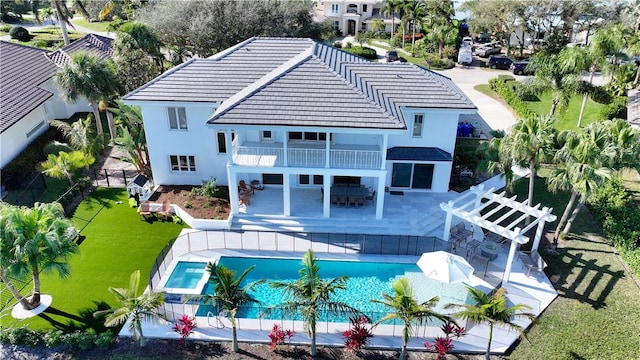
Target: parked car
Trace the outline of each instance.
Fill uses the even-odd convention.
[[[477,48],[476,47],[475,53],[477,56],[484,57],[488,57],[492,55],[500,54],[501,52],[501,47],[499,43],[491,43],[483,45]]]
[[[461,42],[461,48],[464,47],[468,47],[470,48],[473,44],[473,39],[470,37],[463,37],[462,41]]]
[[[385,57],[386,62],[392,62],[399,61],[400,59],[398,55],[397,51],[387,51]]]
[[[484,33],[477,35],[474,40],[477,43],[482,43],[480,44],[492,42],[491,41],[491,37],[490,34]]]
[[[499,69],[508,70],[513,61],[509,58],[505,56],[491,56],[486,65],[492,69]]]
[[[473,60],[473,58],[471,50],[469,47],[460,48],[460,49],[458,53],[458,59],[457,61],[459,64],[467,66],[472,64]]]
[[[534,75],[535,71],[531,69],[528,69],[527,66],[530,62],[527,60],[522,60],[524,61],[519,61],[513,62],[509,68],[509,69],[513,74],[518,75]]]

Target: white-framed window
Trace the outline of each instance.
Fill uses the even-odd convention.
[[[169,128],[173,130],[187,130],[187,124],[186,111],[184,107],[168,107]]]
[[[362,7],[363,14],[365,12],[367,12],[368,8],[367,4],[363,4]]]
[[[176,172],[196,172],[196,165],[195,156],[191,155],[171,155],[169,156],[171,171]]]
[[[226,154],[227,152],[226,144],[225,139],[225,133],[223,132],[217,132],[218,154]],[[235,133],[232,132],[232,142],[235,138]]]
[[[313,185],[323,185],[323,175],[314,175],[312,176],[304,174],[300,174],[302,175],[299,175],[299,184],[302,185],[310,185],[310,181],[312,180],[313,181]]]
[[[361,31],[367,31],[367,23],[365,22],[364,21],[361,25]]]
[[[289,140],[298,141],[326,141],[326,132],[289,132]],[[333,139],[333,133],[330,133],[330,137],[329,139],[332,143]]]
[[[331,6],[331,10],[332,14],[339,14],[339,4],[332,4]]]
[[[333,24],[333,30],[339,30],[340,24],[340,22],[338,21],[334,21]]]
[[[416,114],[415,116],[414,114],[413,133],[413,137],[420,137],[422,136],[424,115],[420,114]]]
[[[261,140],[267,142],[272,142],[274,141],[273,132],[269,130],[265,130],[260,132]]]

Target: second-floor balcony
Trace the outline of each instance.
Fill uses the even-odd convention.
[[[288,144],[285,157],[285,150],[282,143],[265,143],[253,142],[233,146],[233,160],[236,165],[259,167],[281,167],[285,166],[294,167],[320,168],[325,167],[355,169],[381,169],[383,155],[378,146],[374,145],[356,145],[332,144],[327,154],[324,144],[296,143]]]

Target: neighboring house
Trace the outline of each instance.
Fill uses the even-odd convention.
[[[59,67],[63,67],[73,53],[80,51],[86,51],[94,53],[103,58],[111,55],[111,38],[90,34],[60,49],[53,52],[4,41],[0,42],[0,168],[3,168],[49,127],[49,121],[53,119],[63,119],[68,118],[77,112],[87,112],[92,110],[87,100],[79,100],[74,104],[66,102],[61,96],[53,78]]]
[[[338,31],[342,35],[354,35],[358,32],[372,30],[372,19],[377,18],[381,18],[385,19],[386,28],[379,31],[384,31],[391,32],[392,22],[391,17],[386,17],[382,15],[383,0],[321,0],[316,2],[316,17],[318,21],[328,21],[332,26],[334,30]],[[395,15],[394,25],[399,27],[400,19]]]
[[[636,89],[628,91],[628,95],[627,118],[627,122],[634,128],[640,130],[640,92]]]
[[[230,199],[238,199],[238,180],[260,179],[263,184],[283,186],[283,215],[291,217],[290,203],[296,188],[323,188],[323,215],[330,218],[330,188],[337,183],[349,183],[370,188],[381,194],[387,189],[405,191],[448,192],[459,115],[476,113],[476,107],[449,78],[408,63],[375,63],[309,39],[289,38],[252,38],[209,58],[192,60],[169,71],[123,98],[124,103],[141,106],[155,185],[199,184],[214,176],[220,185],[229,185]],[[384,195],[376,198],[376,218],[382,219]],[[231,201],[232,213],[239,213],[238,201]]]

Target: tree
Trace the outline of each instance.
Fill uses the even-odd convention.
[[[67,261],[70,256],[78,252],[78,246],[72,242],[72,238],[77,232],[72,221],[66,218],[62,206],[58,203],[36,203],[33,208],[14,206],[0,201],[0,255],[0,279],[24,308],[28,310],[37,308],[40,304],[40,274],[55,272],[63,279],[67,278],[70,274],[70,268]],[[32,277],[33,285],[31,297],[22,296],[13,285],[12,278],[23,280],[30,276]]]
[[[342,276],[329,280],[321,278],[319,274],[319,266],[312,250],[308,250],[304,255],[301,263],[303,267],[299,270],[300,278],[291,283],[279,281],[274,281],[270,282],[270,286],[276,289],[280,289],[284,291],[287,299],[281,306],[283,312],[290,314],[300,314],[304,322],[304,328],[311,340],[310,351],[311,356],[317,356],[316,341],[316,328],[318,317],[326,313],[337,314],[346,314],[359,315],[359,311],[343,302],[333,300],[332,295],[339,290],[345,290],[348,277]]]
[[[97,56],[84,52],[76,52],[71,57],[71,61],[54,75],[55,80],[63,95],[68,101],[75,102],[81,97],[85,98],[90,102],[96,121],[96,127],[99,138],[102,138],[103,132],[98,102],[103,99],[111,97],[115,92],[117,88],[117,84],[115,72],[112,62],[100,60]],[[112,138],[116,135],[111,134]]]
[[[67,25],[74,29],[76,29],[71,22],[72,15],[70,11],[66,5],[66,1],[62,0],[50,0],[52,6],[55,10],[59,25],[60,26],[65,46],[70,44],[68,34]]]
[[[556,131],[554,127],[555,118],[549,116],[533,116],[519,119],[500,143],[499,156],[503,157],[502,161],[506,163],[512,163],[514,162],[526,164],[530,172],[529,177],[528,200],[529,206],[533,206],[533,196],[536,174],[540,164],[550,159],[555,148],[555,141]],[[529,219],[526,220],[528,225]]]
[[[375,18],[373,19],[372,20],[372,30],[375,34],[376,33],[379,31],[385,31],[385,22],[383,18]]]
[[[471,28],[477,33],[488,32],[493,32],[494,29],[500,29],[500,35],[506,42],[506,49],[508,55],[511,47],[511,34],[516,32],[516,30],[521,30],[521,34],[529,30],[525,11],[528,5],[526,1],[518,0],[486,1],[476,0],[471,0],[461,4],[461,9],[469,11],[470,15],[469,23]],[[517,33],[522,50],[524,47],[525,37]]]
[[[476,324],[489,324],[489,331],[487,347],[485,355],[486,360],[490,360],[490,352],[494,326],[504,326],[519,333],[526,339],[525,329],[513,322],[512,319],[517,318],[526,318],[535,323],[536,319],[535,314],[520,312],[524,310],[530,309],[530,307],[524,304],[518,304],[508,307],[507,299],[505,295],[505,291],[502,287],[498,289],[490,295],[483,292],[482,290],[467,286],[466,288],[470,295],[472,304],[447,304],[445,308],[461,308],[463,309],[455,313],[456,317],[470,321]]]
[[[114,113],[119,135],[114,141],[117,146],[127,151],[129,158],[127,160],[136,166],[138,172],[151,176],[150,161],[142,115],[140,107],[127,105],[116,99],[117,108],[109,108],[110,111]]]
[[[238,352],[236,315],[240,307],[248,303],[258,303],[259,301],[253,298],[249,292],[264,280],[253,282],[243,286],[241,285],[248,273],[254,269],[255,265],[245,269],[241,275],[236,278],[236,272],[224,266],[211,262],[207,264],[207,270],[210,274],[209,281],[214,287],[212,295],[200,295],[199,299],[216,304],[220,307],[221,310],[227,312],[232,326],[232,348],[234,352]]]
[[[600,186],[610,179],[612,170],[637,165],[638,155],[637,133],[624,131],[618,122],[606,121],[599,123],[593,123],[583,129],[576,131],[566,131],[560,134],[560,138],[563,143],[562,148],[554,155],[557,166],[552,175],[548,180],[549,187],[552,191],[567,190],[571,192],[571,196],[555,231],[554,236],[554,246],[557,246],[557,241],[561,231],[564,235],[569,232],[573,221],[592,193]]]
[[[66,178],[72,187],[74,185],[73,176],[78,169],[84,168],[89,166],[95,162],[95,158],[91,155],[87,155],[80,151],[76,151],[68,152],[60,151],[57,156],[53,154],[49,154],[47,160],[41,164],[44,173],[54,178],[61,179]]]
[[[58,120],[54,120],[50,121],[50,125],[61,131],[64,137],[69,143],[69,144],[72,149],[80,151],[84,154],[90,156],[95,156],[98,150],[96,145],[97,145],[95,134],[91,126],[92,119],[88,116],[84,119],[80,119],[70,124],[66,122]]]
[[[396,6],[397,0],[385,0],[384,3],[383,7],[381,11],[383,15],[392,17],[391,18],[392,23],[391,30],[391,39],[395,38],[394,37],[395,27],[395,22]]]
[[[125,323],[129,318],[129,329],[133,335],[133,340],[138,341],[141,347],[145,347],[145,340],[142,328],[143,321],[154,321],[163,317],[158,309],[164,304],[164,294],[160,292],[149,291],[139,294],[140,274],[140,270],[136,270],[130,275],[129,288],[117,288],[109,287],[109,291],[114,295],[120,304],[120,308],[113,308],[109,310],[98,311],[93,314],[95,318],[108,314],[105,320],[105,326],[112,327]]]
[[[506,135],[506,133],[502,130],[495,130],[491,132],[492,137],[490,141],[485,141],[480,143],[476,151],[479,158],[478,167],[478,171],[487,171],[492,174],[499,172],[505,179],[505,185],[507,189],[511,189],[515,173],[512,171],[513,163],[509,156],[500,156],[500,145]]]
[[[118,27],[116,34],[117,34],[114,47],[120,53],[125,53],[134,50],[141,50],[153,59],[159,72],[157,75],[164,73],[164,56],[161,51],[162,43],[150,27],[142,23],[136,22],[127,22]]]
[[[399,359],[404,360],[407,356],[407,347],[413,327],[417,325],[426,323],[433,319],[436,319],[445,322],[454,322],[451,318],[434,311],[433,308],[440,299],[436,296],[425,302],[419,303],[416,298],[411,284],[406,277],[402,277],[392,285],[394,293],[393,295],[382,293],[383,300],[372,299],[371,302],[381,304],[391,309],[392,311],[377,321],[376,325],[389,320],[399,320],[404,323],[401,353]]]

